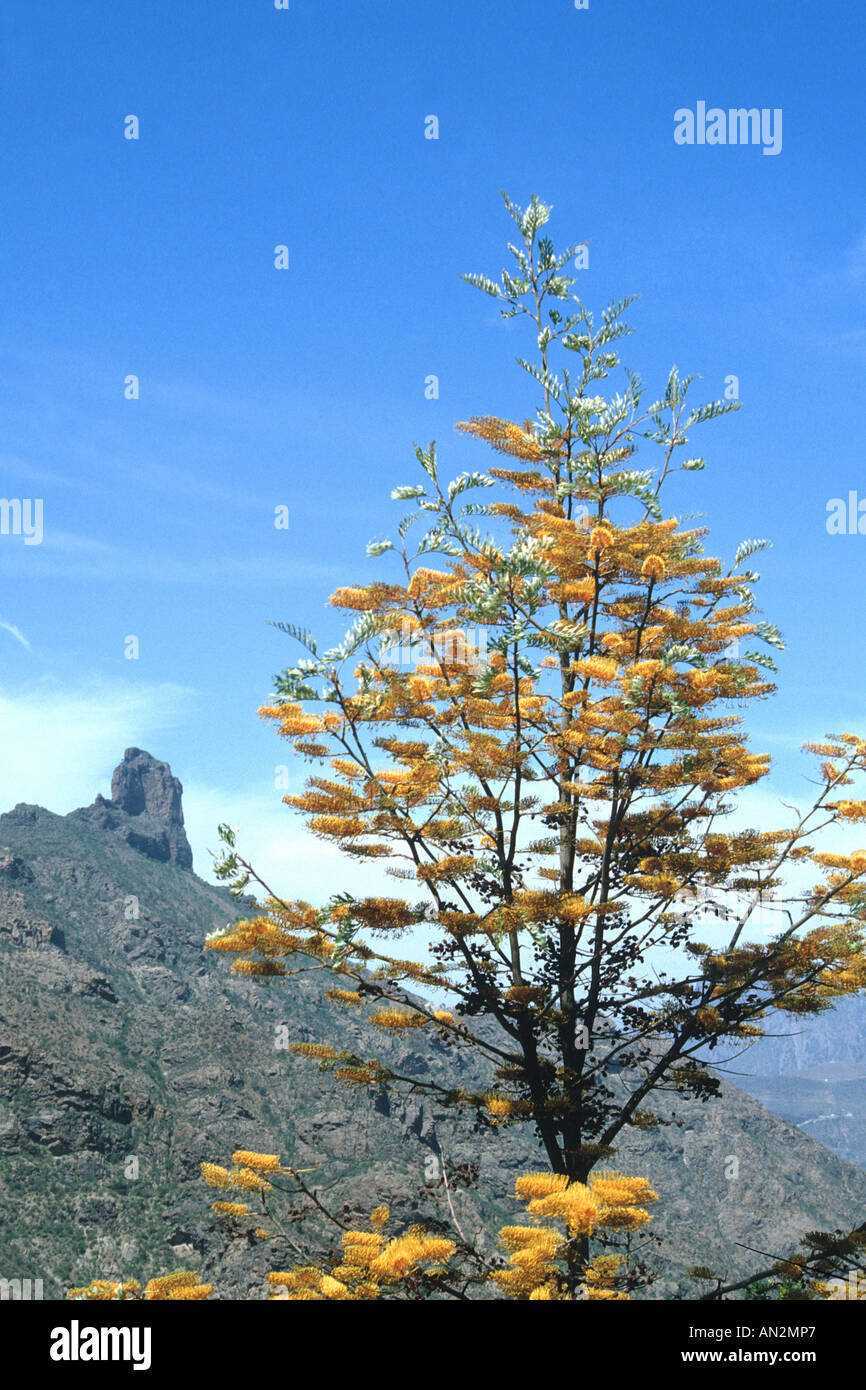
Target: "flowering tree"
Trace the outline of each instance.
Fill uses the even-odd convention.
[[[807,1015],[866,985],[862,933],[866,853],[822,853],[809,843],[815,833],[866,818],[866,805],[846,790],[866,765],[866,741],[847,733],[809,747],[820,760],[819,787],[812,807],[787,828],[734,830],[727,826],[738,793],[768,775],[769,756],[750,751],[739,710],[769,696],[778,631],[758,617],[749,560],[766,542],[745,542],[728,567],[704,552],[705,529],[665,514],[662,501],[675,475],[705,465],[689,448],[694,429],[736,408],[736,403],[688,404],[691,381],[672,370],[662,396],[648,403],[633,372],[619,392],[598,393],[618,364],[627,300],[604,309],[599,323],[576,297],[567,269],[574,247],[558,253],[544,231],[551,210],[534,197],[525,211],[505,201],[518,233],[510,271],[464,278],[497,301],[504,317],[526,318],[538,356],[520,363],[539,388],[537,417],[520,424],[484,415],[458,427],[504,456],[504,464],[442,482],[435,446],[415,451],[424,478],[391,494],[409,506],[393,538],[368,547],[387,567],[381,580],[337,589],[330,602],[357,615],[343,643],[323,653],[307,631],[281,624],[306,654],[277,678],[275,696],[262,712],[318,771],[289,803],[308,818],[310,830],[361,860],[381,859],[406,888],[402,897],[339,895],[320,908],[270,895],[265,911],[208,939],[208,948],[234,955],[234,970],[259,978],[289,975],[296,960],[331,974],[334,1007],[372,1005],[371,1022],[381,1031],[435,1034],[473,1052],[488,1067],[489,1084],[476,1091],[400,1074],[376,1058],[339,1051],[327,1041],[295,1046],[349,1085],[425,1093],[490,1125],[532,1125],[550,1169],[521,1190],[534,1216],[559,1215],[568,1231],[553,1283],[536,1260],[533,1285],[503,1276],[502,1287],[525,1297],[542,1286],[565,1298],[586,1287],[591,1235],[603,1222],[573,1214],[592,1205],[593,1169],[610,1157],[624,1128],[659,1123],[671,1092],[709,1098],[719,1087],[706,1062],[718,1046],[759,1037],[774,1010]],[[224,826],[219,874],[241,892],[256,874]],[[726,939],[707,945],[693,904],[710,894],[727,915]],[[779,927],[761,941],[752,938],[755,915],[771,896]],[[393,949],[401,936],[430,946],[421,962]],[[811,862],[817,884],[794,888],[789,867]],[[634,1191],[610,1226],[636,1224]],[[635,466],[643,447],[657,452],[656,467]],[[372,1236],[363,1246],[374,1262],[383,1256]],[[512,1257],[528,1237],[513,1235]]]

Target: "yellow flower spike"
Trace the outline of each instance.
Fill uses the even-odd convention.
[[[573,663],[573,672],[580,676],[589,678],[603,684],[611,683],[617,677],[619,670],[617,663],[613,658],[598,656],[591,656],[579,660]]]
[[[146,1286],[144,1292],[144,1299],[151,1301],[157,1300],[200,1299],[207,1299],[212,1292],[212,1286],[200,1284],[198,1272],[181,1270],[152,1279]]]
[[[647,580],[659,581],[664,578],[666,571],[666,567],[664,559],[658,555],[651,554],[646,557],[641,567],[641,577]]]
[[[200,1165],[201,1176],[208,1185],[220,1188],[228,1188],[232,1186],[231,1175],[226,1168],[203,1161]]]
[[[362,1231],[345,1231],[342,1237],[343,1246],[369,1247],[378,1250],[381,1246],[383,1237],[376,1232]],[[377,1211],[388,1210],[377,1207]]]
[[[360,994],[356,991],[340,989],[331,989],[326,992],[326,997],[335,1002],[345,1004],[352,1007],[359,1007],[363,1002]]]
[[[398,1007],[386,1007],[378,1010],[370,1016],[370,1021],[377,1027],[384,1030],[400,1032],[410,1029],[425,1027],[429,1021],[425,1015],[415,1012],[411,1012]]]
[[[453,1242],[439,1238],[421,1236],[410,1231],[390,1242],[370,1266],[373,1273],[383,1279],[396,1281],[404,1279],[416,1271],[422,1263],[445,1260],[454,1254],[456,1248]]]
[[[244,1203],[236,1203],[220,1201],[212,1203],[212,1210],[218,1214],[230,1217],[235,1218],[245,1215],[248,1211],[248,1206]]]
[[[627,1176],[615,1171],[604,1171],[589,1176],[590,1189],[595,1197],[606,1206],[637,1206],[650,1201],[658,1201],[658,1196],[647,1179]]]
[[[281,976],[286,974],[285,968],[281,963],[273,961],[252,961],[244,959],[233,962],[232,969],[233,973],[255,977],[262,977]]]
[[[592,529],[589,540],[589,547],[591,551],[600,551],[612,545],[614,537],[612,532],[607,526],[597,526]]]
[[[540,1248],[544,1246],[549,1246],[554,1249],[562,1242],[557,1233],[548,1228],[536,1226],[530,1227],[511,1226],[501,1228],[498,1234],[501,1242],[507,1250],[514,1252],[527,1248]]]
[[[363,1067],[348,1066],[338,1068],[333,1072],[336,1079],[345,1083],[359,1086],[368,1087],[376,1084],[378,1073],[374,1067],[370,1066]]]
[[[568,1186],[567,1176],[558,1174],[538,1172],[531,1172],[518,1177],[515,1183],[516,1195],[523,1200],[545,1197],[563,1190]]]
[[[233,1161],[239,1168],[248,1168],[258,1171],[275,1172],[280,1170],[280,1155],[264,1154],[251,1151],[238,1150],[232,1155]]]
[[[322,1278],[320,1287],[321,1291],[327,1298],[334,1299],[343,1299],[350,1295],[346,1284],[336,1279],[329,1275],[326,1275]]]
[[[272,1190],[272,1184],[251,1169],[244,1167],[231,1174],[231,1185],[236,1189],[244,1191],[257,1191],[264,1192]]]
[[[602,1208],[597,1220],[597,1224],[606,1228],[631,1231],[638,1230],[650,1221],[650,1214],[644,1209],[636,1207],[615,1207],[613,1208]]]
[[[568,1229],[570,1235],[591,1234],[599,1220],[602,1208],[589,1189],[578,1183],[574,1183],[564,1191],[553,1194],[545,1198],[532,1200],[527,1209],[530,1214],[564,1221]]]

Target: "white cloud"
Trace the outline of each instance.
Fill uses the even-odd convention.
[[[73,689],[52,679],[13,692],[0,690],[0,810],[4,811],[21,801],[42,805],[59,814],[91,803],[98,789],[107,794],[110,775],[125,747],[136,745],[148,747],[187,716],[191,691],[173,684],[143,685],[95,680]]]
[[[315,905],[323,904],[333,894],[344,890],[359,895],[380,893],[403,897],[403,886],[387,876],[381,863],[359,864],[332,844],[317,838],[307,829],[303,817],[282,803],[280,791],[252,793],[201,787],[188,778],[184,788],[184,815],[187,834],[193,850],[195,872],[202,878],[214,882],[209,851],[221,849],[216,829],[221,821],[236,827],[238,849],[276,894],[286,899],[303,899]],[[261,891],[252,885],[258,896]]]

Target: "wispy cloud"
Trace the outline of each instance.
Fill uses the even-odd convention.
[[[338,580],[342,572],[339,564],[302,556],[240,555],[209,554],[204,555],[132,551],[107,542],[70,532],[47,529],[41,546],[10,548],[5,558],[5,573],[20,576],[102,581],[114,584],[123,580],[141,583],[223,586],[288,584],[309,581],[331,584]]]
[[[29,641],[15,624],[10,623],[0,617],[0,628],[8,633],[27,650],[31,650],[31,646]]]
[[[16,455],[0,452],[0,469],[5,477],[11,476],[30,479],[43,485],[47,484],[54,488],[74,488],[78,486],[77,480],[66,474],[39,466],[35,466],[27,462]]]

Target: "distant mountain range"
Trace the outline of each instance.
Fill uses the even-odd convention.
[[[866,1168],[866,999],[858,997],[844,1000],[830,1012],[804,1019],[777,1014],[769,1027],[776,1036],[766,1037],[729,1063],[724,1074],[765,1105],[846,1160]]]
[[[398,1220],[450,1219],[435,1177],[438,1162],[478,1166],[477,1183],[452,1194],[465,1233],[492,1251],[496,1229],[523,1212],[512,1193],[517,1173],[544,1164],[529,1134],[507,1130],[492,1138],[430,1103],[349,1091],[282,1048],[281,1039],[330,1042],[393,1061],[405,1073],[487,1084],[477,1064],[442,1042],[405,1042],[376,1033],[362,1016],[336,1011],[322,996],[329,981],[310,973],[265,988],[231,976],[225,959],[202,950],[205,935],[238,915],[238,905],[227,892],[196,877],[183,825],[181,787],[166,764],[131,748],[114,774],[111,797],[64,816],[24,804],[0,817],[0,1278],[42,1279],[47,1298],[94,1277],[149,1277],[179,1266],[198,1268],[226,1298],[264,1297],[262,1275],[287,1257],[224,1231],[209,1208],[214,1195],[198,1178],[201,1159],[225,1162],[238,1146],[280,1153],[286,1162],[316,1170],[330,1205],[360,1215],[386,1200]],[[855,1225],[866,1216],[866,1173],[815,1142],[819,1138],[863,1160],[863,1132],[811,1114],[830,1095],[807,1087],[831,1087],[835,1109],[852,1104],[842,1093],[863,1076],[863,1006],[804,1024],[809,1040],[783,1045],[781,1070],[773,1073],[768,1042],[731,1066],[761,1074],[736,1080],[780,1112],[776,1115],[728,1082],[715,1103],[677,1102],[678,1125],[638,1130],[620,1144],[614,1161],[621,1170],[649,1176],[660,1195],[651,1228],[663,1243],[647,1256],[658,1272],[655,1297],[695,1296],[686,1269],[707,1264],[733,1280],[762,1264],[759,1252],[786,1253],[805,1231]]]

